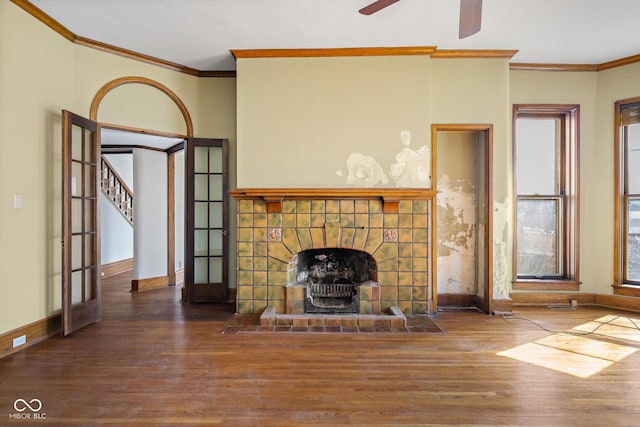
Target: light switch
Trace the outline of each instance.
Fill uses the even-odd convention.
[[[17,209],[21,209],[22,207],[22,195],[18,194],[14,194],[14,208]]]

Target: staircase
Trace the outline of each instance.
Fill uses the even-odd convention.
[[[117,209],[121,212],[131,225],[133,225],[133,194],[105,157],[101,156],[102,191],[113,203]]]

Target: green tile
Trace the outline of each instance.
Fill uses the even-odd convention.
[[[247,271],[253,271],[253,257],[239,257],[238,260],[238,269],[242,271],[242,270]]]
[[[243,213],[238,215],[238,227],[249,227],[253,226],[253,216],[255,216],[251,213]]]
[[[241,242],[237,244],[237,252],[239,256],[253,256],[253,244],[249,242]]]
[[[289,250],[282,242],[268,242],[268,255],[270,258],[274,258],[287,263],[291,258],[293,254]]]
[[[298,214],[305,213],[310,213],[311,211],[311,201],[307,200],[300,200],[296,202],[296,211]]]
[[[252,213],[253,211],[253,201],[251,200],[239,200],[237,206],[238,212],[243,213]]]
[[[267,271],[254,271],[253,275],[254,283],[255,286],[261,285],[263,286],[267,284],[267,275],[268,275]]]
[[[238,313],[243,314],[252,314],[253,312],[253,300],[238,300],[237,305],[237,307]]]
[[[300,250],[305,250],[313,248],[313,245],[309,228],[297,228],[296,230],[299,243],[300,243]]]
[[[282,226],[284,227],[288,227],[292,228],[296,227],[296,214],[291,213],[287,213],[282,215]]]
[[[297,206],[296,201],[292,200],[284,200],[282,203],[282,212],[285,213],[292,213],[296,212],[296,208]]]
[[[408,200],[401,200],[399,203],[399,213],[403,214],[404,213],[411,213],[412,211],[412,205],[413,207],[412,201]]]
[[[317,228],[322,227],[324,226],[325,222],[325,217],[324,213],[312,213],[311,216],[311,227]]]
[[[253,223],[254,227],[266,227],[267,225],[267,214],[265,213],[258,213],[253,215]]]
[[[284,287],[287,283],[287,279],[288,279],[286,271],[275,271],[273,272],[269,272],[267,281],[269,286],[278,285],[282,287],[282,296],[284,299]]]

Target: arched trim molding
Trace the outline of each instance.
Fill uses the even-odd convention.
[[[97,122],[97,115],[99,106],[104,97],[112,90],[122,85],[135,83],[147,85],[155,88],[165,93],[177,105],[183,116],[185,121],[187,133],[186,137],[193,137],[193,124],[189,113],[185,105],[175,93],[167,87],[156,81],[143,77],[131,76],[127,76],[110,81],[101,87],[93,98],[90,110],[90,119]]]

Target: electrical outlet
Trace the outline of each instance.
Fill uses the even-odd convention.
[[[26,343],[26,335],[23,335],[13,339],[13,348],[15,348]]]

